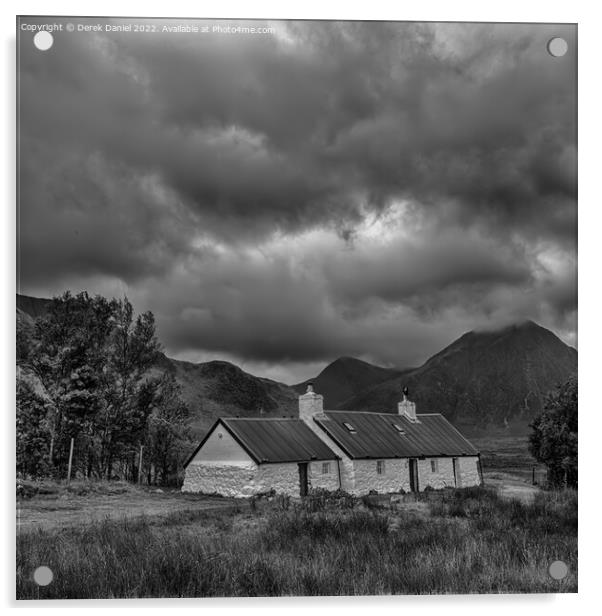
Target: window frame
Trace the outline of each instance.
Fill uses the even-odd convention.
[[[386,469],[385,460],[377,460],[376,463],[376,471],[377,475],[382,475],[386,474]]]
[[[406,435],[405,429],[398,423],[394,422],[391,423],[393,424],[391,424],[397,432],[401,435]]]
[[[321,474],[323,475],[327,475],[331,474],[330,462],[322,462],[322,470]]]

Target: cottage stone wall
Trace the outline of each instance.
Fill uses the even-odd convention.
[[[362,495],[367,494],[372,490],[381,493],[385,493],[398,492],[402,489],[406,491],[410,490],[408,459],[383,459],[384,465],[384,472],[378,475],[377,468],[377,460],[371,459],[369,460],[353,460],[354,478],[354,484],[350,492],[356,495]]]
[[[298,496],[300,491],[298,467],[296,463],[266,464],[258,465],[254,463],[246,465],[201,462],[188,464],[184,481],[182,492],[218,493],[224,496],[237,497],[248,497],[253,495],[267,492],[273,489],[279,493]]]
[[[319,416],[319,414],[300,416],[311,430],[332,450],[334,454],[340,457],[341,484],[340,486],[342,490],[349,493],[353,493],[355,478],[354,463],[347,455],[329,436],[314,420],[314,417]],[[337,471],[337,487],[334,489],[339,489],[338,476],[338,469]],[[332,463],[336,464],[336,460]]]
[[[226,496],[248,496],[257,492],[256,477],[258,466],[224,427],[218,424],[212,431],[201,448],[187,466],[182,488],[183,492],[217,493]]]
[[[352,474],[353,484],[349,492],[355,495],[361,495],[366,494],[373,490],[379,493],[397,492],[402,489],[407,492],[411,491],[408,459],[384,459],[385,473],[378,475],[377,470],[377,460],[352,460],[353,470]],[[435,489],[441,489],[447,487],[456,487],[453,468],[453,459],[449,457],[418,459],[418,485],[419,491],[424,491],[428,487]],[[458,457],[458,487],[464,487],[480,485],[480,478],[477,461],[478,457]],[[430,461],[436,461],[435,472]]]
[[[275,463],[258,465],[253,462],[244,464],[224,463],[199,461],[190,463],[186,470],[182,491],[211,494],[216,493],[231,497],[246,497],[274,490],[278,493],[294,496],[300,496],[300,488],[299,469],[297,463]],[[308,464],[308,488],[323,488],[335,491],[339,486],[337,460],[330,460],[330,473],[322,474],[322,462],[312,462]]]
[[[460,480],[458,483],[458,487],[464,487],[477,486],[481,484],[481,479],[478,464],[478,456],[458,457],[458,465],[460,472]]]
[[[322,488],[327,490],[336,491],[339,487],[339,472],[337,459],[323,462],[319,461],[311,462],[308,467],[308,480],[310,488]],[[322,467],[323,463],[329,463],[330,472],[326,474],[322,473]],[[341,476],[343,470],[341,466]]]
[[[251,496],[259,491],[256,480],[258,469],[257,465],[253,462],[245,464],[198,462],[191,462],[186,468],[184,481],[182,487],[182,492],[190,492],[210,494],[216,493],[224,496],[237,497]]]
[[[428,486],[434,489],[441,489],[447,487],[455,487],[454,473],[453,468],[453,458],[438,457],[436,458],[427,458],[422,460],[418,459],[418,483],[419,491],[423,491]],[[432,471],[432,460],[436,465],[436,470]]]
[[[261,492],[273,489],[278,493],[285,494],[296,497],[300,495],[300,483],[298,462],[291,463],[273,463],[260,465],[256,480]],[[322,474],[322,461],[316,461],[308,463],[308,489],[317,488],[322,488],[334,491],[339,487],[337,464],[336,460],[324,461],[330,463],[330,473]]]
[[[272,463],[259,465],[256,481],[258,493],[270,491],[272,489],[278,493],[285,494],[292,496],[299,496],[300,490],[299,472],[297,463]]]

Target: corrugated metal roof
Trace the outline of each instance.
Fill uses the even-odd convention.
[[[384,458],[477,455],[479,451],[465,438],[440,414],[429,414],[417,415],[418,422],[411,421],[403,415],[395,414],[342,411],[324,411],[324,416],[314,419],[351,458]],[[352,433],[344,424],[349,424],[354,428]],[[394,425],[395,423],[403,429],[403,434]]]
[[[241,418],[222,418],[221,421],[231,433],[254,459],[257,463],[270,462],[299,462],[315,460],[333,460],[338,458],[327,445],[300,419],[290,419],[268,418],[257,419]]]

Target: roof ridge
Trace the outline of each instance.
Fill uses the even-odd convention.
[[[400,413],[392,412],[384,412],[362,411],[334,410],[324,410],[323,413],[346,413],[359,414],[374,415],[395,416],[404,417]],[[443,413],[417,413],[416,416],[443,416]]]
[[[250,421],[302,421],[304,421],[297,417],[220,417],[219,419],[231,421],[235,421],[239,420]]]
[[[399,413],[380,412],[364,411],[360,411],[338,410],[324,410],[323,413],[352,413],[357,414],[376,415],[399,416]]]

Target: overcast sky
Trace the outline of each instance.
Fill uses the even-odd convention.
[[[291,383],[309,378],[338,356],[351,355],[382,365],[416,366],[466,331],[532,318],[576,347],[576,31],[574,26],[299,22],[255,23],[273,27],[272,34],[55,33],[54,45],[44,53],[33,46],[31,32],[20,35],[20,171],[19,290],[24,294],[47,297],[69,290],[130,297],[137,311],[153,310],[167,355],[191,360],[227,359],[254,373]],[[566,57],[549,56],[545,43],[559,35],[570,43]]]

